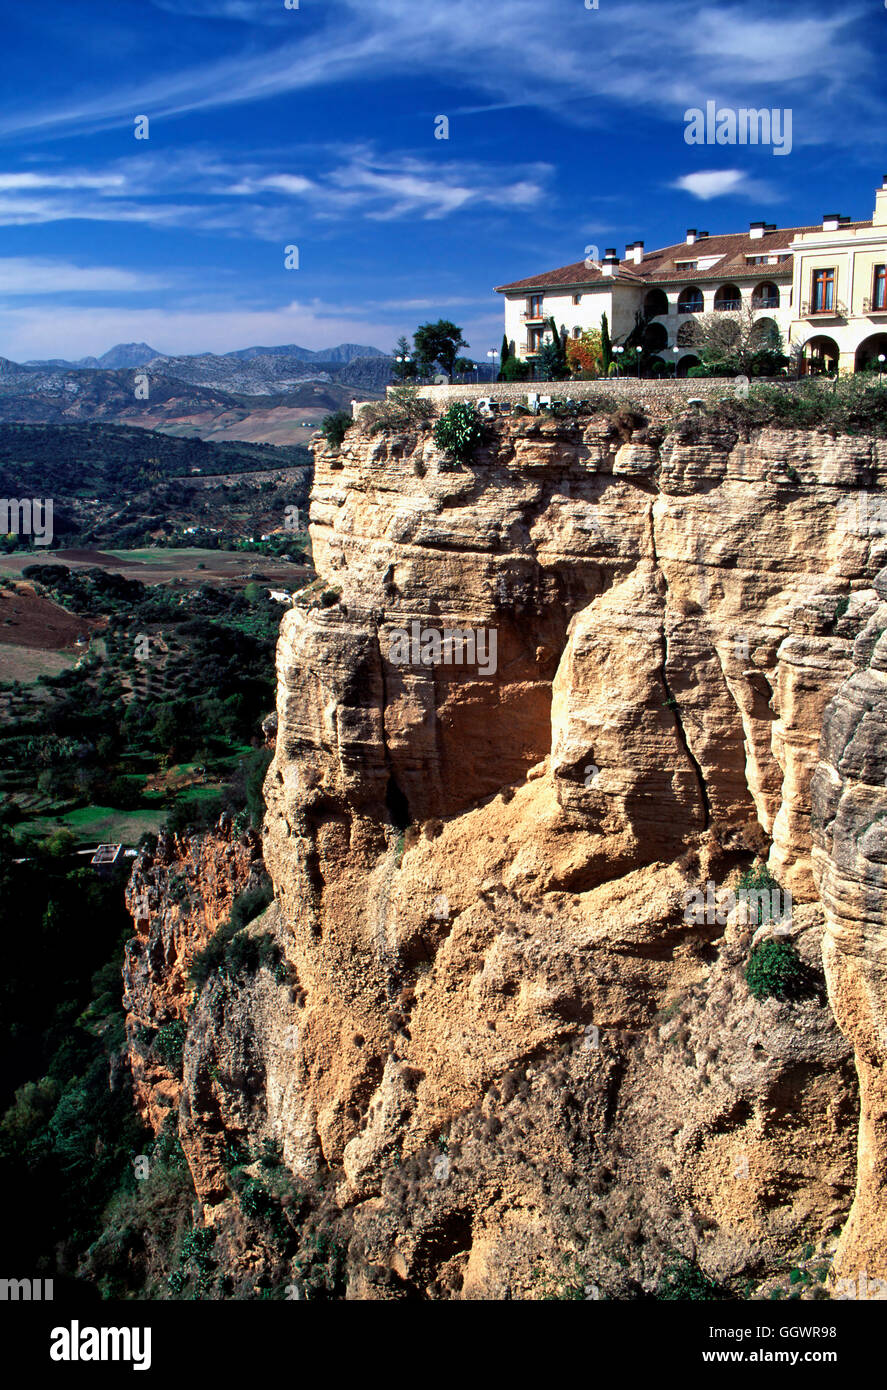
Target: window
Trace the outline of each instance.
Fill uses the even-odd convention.
[[[887,308],[887,266],[882,264],[874,266],[873,281],[872,308],[876,310],[882,310]]]
[[[695,270],[698,269],[698,261],[675,261],[675,267],[680,270],[685,271]]]
[[[543,297],[540,293],[539,295],[531,295],[528,300],[528,317],[541,317],[543,310]]]
[[[745,257],[747,264],[754,265],[768,264],[770,257],[763,255],[749,255]]]
[[[682,289],[678,297],[678,313],[699,313],[703,311],[703,294],[697,287],[692,286]]]
[[[582,332],[581,327],[575,326],[572,333],[573,338],[577,340],[581,338]]]
[[[574,305],[580,305],[582,298],[582,293],[577,293],[572,296],[572,301]]]
[[[834,310],[834,289],[835,275],[834,268],[813,270],[812,312],[824,312]]]

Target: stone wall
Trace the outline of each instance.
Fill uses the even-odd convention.
[[[695,398],[716,399],[736,394],[737,387],[735,378],[668,379],[660,380],[625,376],[617,379],[556,382],[500,382],[463,385],[419,385],[417,394],[432,401],[442,409],[455,401],[476,400],[486,397],[499,401],[523,402],[529,393],[576,401],[610,399],[615,403],[629,401],[644,406],[660,408]],[[797,391],[801,382],[782,378],[755,378],[755,384],[776,386],[787,392]],[[367,402],[355,400],[352,404],[352,412],[355,417]],[[399,388],[388,386],[388,393]],[[827,386],[831,379],[822,379]]]

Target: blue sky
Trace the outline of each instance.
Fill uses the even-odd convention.
[[[617,247],[641,237],[649,248],[679,240],[689,224],[715,232],[740,229],[757,217],[793,226],[832,212],[871,217],[875,188],[886,171],[884,66],[887,7],[879,2],[698,4],[688,0],[601,0],[593,11],[581,0],[300,0],[296,10],[277,0],[78,0],[76,5],[46,1],[8,8],[4,17],[5,81],[0,103],[0,357],[98,355],[116,342],[145,340],[162,352],[225,351],[249,345],[294,342],[314,349],[349,340],[387,348],[421,321],[446,316],[461,324],[476,356],[501,340],[502,313],[493,285],[582,258],[588,244]],[[684,112],[709,100],[721,106],[792,109],[792,151],[781,157],[768,147],[686,145]],[[285,270],[285,246],[299,246],[299,270]],[[148,115],[150,139],[135,140],[134,122]],[[439,115],[449,119],[449,140],[433,138]]]

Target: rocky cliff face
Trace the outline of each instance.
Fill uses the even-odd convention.
[[[876,835],[851,812],[885,769],[838,746],[860,711],[884,665],[853,675],[879,600],[872,588],[886,545],[853,519],[861,491],[884,488],[887,444],[868,438],[765,429],[749,437],[692,412],[672,424],[646,427],[631,417],[502,421],[469,466],[442,458],[427,431],[373,436],[352,429],[340,451],[319,448],[310,520],[319,596],[285,615],[278,647],[278,741],[266,784],[265,857],[277,898],[254,930],[273,934],[286,969],[206,985],[188,1021],[180,1127],[206,1220],[229,1232],[231,1259],[245,1258],[218,1152],[226,1134],[279,1142],[284,1160],[346,1250],[350,1296],[525,1297],[564,1286],[611,1298],[649,1294],[675,1251],[746,1295],[783,1259],[809,1244],[824,1250],[852,1204],[858,1110],[852,1047],[863,1087],[863,1135],[879,1126],[884,865]],[[758,853],[796,899],[791,924],[760,926],[757,937],[790,936],[806,965],[804,998],[755,1000],[743,976],[754,929],[721,901],[725,884]],[[495,661],[403,662],[402,638],[458,630],[495,638]],[[858,1195],[842,1259],[872,1259],[865,1201]],[[831,772],[816,771],[824,710],[837,695],[826,721]],[[823,886],[831,1013],[822,976],[823,913],[814,873]],[[871,1193],[883,1180],[876,1134],[862,1146],[872,1157]],[[685,910],[691,891],[709,892],[702,922]],[[829,817],[810,797],[827,778]]]

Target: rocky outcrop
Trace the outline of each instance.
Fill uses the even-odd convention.
[[[188,973],[194,959],[229,916],[234,899],[262,870],[261,842],[253,832],[237,833],[230,815],[223,816],[214,832],[200,836],[160,835],[155,846],[141,850],[127,889],[127,903],[137,934],[127,945],[124,967],[124,1007],[127,1012],[127,1043],[137,1103],[144,1119],[159,1133],[170,1111],[177,1111],[181,1096],[181,1070],[168,1054],[182,1051],[181,1046],[157,1049],[158,1034],[164,1029],[174,1045],[177,1031],[183,1033],[194,991]]]
[[[279,643],[276,751],[267,776],[264,853],[277,898],[257,929],[274,935],[286,967],[205,986],[190,1016],[179,1124],[207,1221],[230,1225],[232,1198],[220,1155],[228,1133],[279,1143],[288,1172],[325,1189],[328,1219],[347,1231],[349,1296],[527,1297],[580,1276],[591,1297],[649,1294],[675,1248],[742,1295],[794,1248],[822,1240],[844,1221],[853,1193],[857,1102],[850,1045],[827,1008],[821,961],[823,923],[810,852],[818,814],[810,793],[824,711],[849,677],[884,543],[846,523],[858,489],[884,487],[887,445],[878,439],[762,429],[748,436],[693,410],[665,426],[642,428],[631,416],[500,421],[470,464],[456,465],[434,448],[429,431],[348,434],[341,449],[318,448],[310,524],[318,585],[284,617]],[[796,898],[791,934],[807,966],[804,998],[756,1000],[744,981],[751,932],[724,911],[689,920],[687,893],[719,890],[759,854]],[[454,631],[495,634],[495,661],[402,661],[402,638]]]
[[[830,1001],[839,1026],[853,1044],[859,1080],[860,1116],[856,1194],[849,1220],[841,1238],[835,1262],[835,1275],[855,1283],[864,1275],[882,1279],[887,1275],[887,964],[887,570],[882,570],[863,600],[853,652],[853,670],[829,706],[824,721],[820,762],[813,778],[814,832],[813,861],[827,924],[824,953]]]

